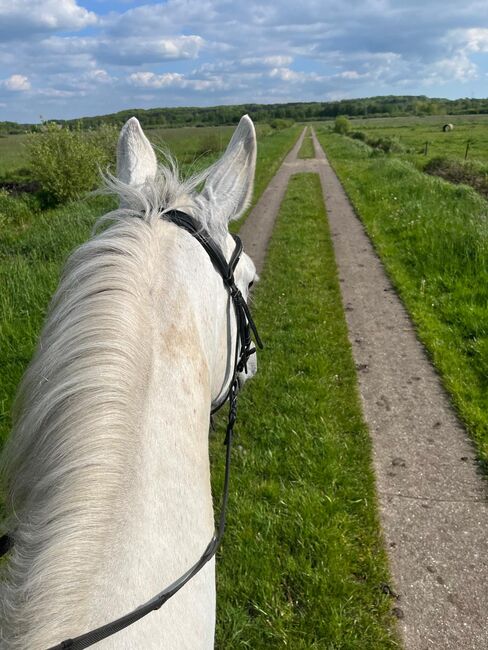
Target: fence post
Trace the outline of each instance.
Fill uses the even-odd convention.
[[[424,155],[427,156],[428,152],[428,148],[429,142],[427,141],[425,142],[424,151]]]
[[[469,150],[471,142],[471,140],[468,140],[466,146],[465,154],[464,159],[465,160],[467,160]]]

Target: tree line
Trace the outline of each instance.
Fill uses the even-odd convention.
[[[148,109],[131,109],[105,115],[79,118],[75,120],[49,120],[60,124],[79,125],[83,128],[96,128],[103,124],[121,126],[130,116],[136,116],[144,127],[216,126],[237,123],[241,116],[246,113],[256,122],[270,122],[276,119],[282,119],[298,121],[323,120],[342,115],[350,117],[382,117],[386,116],[479,114],[488,113],[488,99],[477,99],[465,98],[453,100],[434,98],[423,96],[382,96],[376,97],[325,102],[298,102],[283,104],[246,104],[227,106],[158,108]],[[34,130],[39,126],[32,124],[17,124],[13,122],[0,122],[0,134],[16,133]]]

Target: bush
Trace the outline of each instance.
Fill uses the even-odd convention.
[[[396,137],[385,136],[381,136],[376,138],[372,138],[366,137],[364,140],[367,144],[379,152],[390,153],[405,153],[407,150],[400,140]]]
[[[488,199],[488,168],[484,164],[471,161],[463,161],[442,156],[438,156],[428,161],[423,170],[428,174],[438,176],[452,183],[469,185]]]
[[[40,183],[44,202],[49,205],[64,203],[77,198],[96,187],[99,181],[99,168],[105,169],[112,161],[115,153],[116,129],[107,125],[93,131],[82,131],[81,128],[70,129],[54,123],[45,123],[39,133],[31,135],[28,144],[28,153],[33,177]]]
[[[276,118],[270,122],[270,126],[275,130],[282,130],[291,126],[295,123],[291,120],[280,118]]]
[[[349,133],[351,128],[350,123],[347,117],[343,116],[336,116],[335,122],[334,131],[341,134],[345,135]]]
[[[355,131],[350,134],[351,138],[359,140],[363,142],[367,142],[368,138],[367,134],[363,131]]]
[[[32,208],[27,201],[25,201],[21,198],[17,198],[10,195],[7,191],[0,189],[0,228],[3,224],[14,225],[19,225],[29,220],[32,213]]]

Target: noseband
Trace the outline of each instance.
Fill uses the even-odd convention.
[[[67,639],[47,650],[82,650],[122,630],[144,617],[152,611],[157,610],[199,572],[215,554],[220,545],[225,528],[229,486],[231,452],[233,432],[237,411],[237,399],[239,388],[238,374],[247,370],[247,361],[256,351],[252,344],[251,331],[259,348],[263,346],[245,299],[235,283],[234,272],[243,250],[241,239],[234,234],[235,248],[228,263],[223,252],[210,235],[194,218],[187,214],[176,210],[163,213],[162,218],[173,223],[187,231],[203,246],[221,277],[234,306],[237,328],[233,372],[229,386],[217,405],[211,408],[212,415],[229,400],[229,409],[225,440],[226,452],[224,483],[219,524],[204,552],[197,562],[175,581],[147,602],[129,613],[111,622],[72,639]],[[11,535],[4,535],[0,540],[0,557],[11,549],[13,542]]]

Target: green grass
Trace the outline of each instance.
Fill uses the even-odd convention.
[[[384,551],[379,529],[371,464],[370,439],[361,415],[354,367],[344,319],[333,252],[322,201],[318,176],[304,174],[293,177],[280,213],[262,280],[255,290],[253,312],[266,347],[260,354],[258,375],[244,388],[239,408],[227,529],[217,566],[218,581],[217,648],[356,650],[384,650],[397,647],[390,610],[392,600],[382,592],[388,576]],[[221,430],[212,442],[214,495],[220,495],[224,452]]]
[[[20,135],[11,135],[0,137],[0,179],[4,177],[17,177],[19,169],[25,167],[27,163],[27,154],[25,146],[27,136],[22,134]]]
[[[375,138],[382,136],[399,138],[402,144],[411,149],[409,159],[420,164],[434,157],[441,156],[464,159],[467,140],[471,141],[468,158],[488,163],[488,115],[458,116],[442,116],[378,119],[360,120],[362,119],[351,120],[352,130],[360,129],[366,132],[370,137]],[[447,123],[453,123],[454,131],[443,133],[442,126]],[[424,155],[426,141],[428,143],[427,150],[427,155]]]
[[[472,189],[462,185],[457,186],[424,174],[408,161],[394,156],[371,156],[370,150],[361,143],[320,130],[318,136],[416,325],[420,339],[424,342],[460,415],[477,444],[481,460],[488,461],[488,203]]]
[[[14,394],[23,372],[32,355],[48,303],[57,286],[61,266],[73,248],[88,238],[96,218],[113,207],[111,199],[99,198],[71,204],[61,209],[34,215],[27,210],[16,215],[15,221],[1,223],[2,235],[0,242],[0,351],[0,441],[6,437],[10,428],[10,411]]]
[[[302,145],[298,154],[298,158],[303,159],[310,159],[315,157],[315,152],[313,144],[312,136],[310,134],[306,134],[303,141]]]

